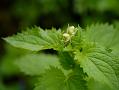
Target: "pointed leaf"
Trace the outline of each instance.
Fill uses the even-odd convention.
[[[53,28],[52,30],[45,30],[45,31],[42,29],[38,27],[35,27],[30,29],[28,28],[27,30],[22,32],[23,33],[17,33],[19,34],[9,37],[3,39],[5,40],[12,45],[16,47],[22,48],[34,51],[37,51],[46,49],[50,49],[54,48],[52,49],[57,50],[62,49],[62,45],[63,45],[61,38],[62,39],[61,31],[59,29],[57,32],[57,30]]]
[[[95,80],[102,83],[103,84],[104,84],[111,88],[111,90],[118,90],[119,88],[119,58],[113,55],[113,54],[106,51],[105,50],[104,48],[94,48],[92,52],[86,54],[85,52],[85,54],[82,52],[76,52],[75,55],[76,55],[75,58],[77,59],[84,71],[85,72],[87,73],[89,77],[94,78],[94,80]]]

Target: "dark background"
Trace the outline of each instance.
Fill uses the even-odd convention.
[[[24,53],[23,52],[8,45],[1,39],[4,37],[10,36],[14,34],[15,34],[21,30],[23,30],[27,27],[31,27],[35,25],[39,26],[44,29],[53,27],[58,28],[62,28],[68,25],[73,25],[77,26],[78,24],[82,27],[84,27],[88,24],[89,25],[96,22],[101,23],[105,23],[114,24],[118,25],[119,15],[119,0],[0,0],[0,48],[0,90],[32,90],[32,86],[28,79],[22,74],[18,72],[12,64],[8,64],[17,57]]]

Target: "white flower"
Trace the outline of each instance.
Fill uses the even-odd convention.
[[[63,34],[63,35],[65,42],[71,41],[71,39],[75,34],[77,30],[74,26],[68,26],[67,31],[67,32]]]
[[[75,27],[73,26],[69,26],[67,29],[67,33],[69,33],[71,35],[75,35],[76,31]]]
[[[63,36],[66,42],[67,42],[71,40],[71,37],[68,33],[64,33]]]

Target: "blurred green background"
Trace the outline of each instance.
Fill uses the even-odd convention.
[[[53,27],[60,28],[66,27],[68,24],[71,25],[76,25],[77,27],[78,23],[81,27],[85,27],[87,24],[89,25],[96,22],[100,23],[104,23],[106,22],[110,24],[113,24],[119,27],[118,21],[119,19],[119,0],[0,0],[0,49],[0,90],[32,90],[33,87],[32,82],[33,84],[35,80],[35,76],[32,81],[22,73],[20,73],[18,69],[13,63],[14,60],[19,57],[25,54],[27,51],[15,48],[6,44],[2,39],[2,37],[6,37],[14,34],[27,27],[31,27],[35,25],[39,26],[44,29]]]

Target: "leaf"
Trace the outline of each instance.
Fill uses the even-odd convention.
[[[70,56],[72,55],[68,52],[59,52],[59,57],[60,59],[59,60],[64,69],[68,70],[74,68],[75,66],[75,62],[73,56]]]
[[[57,57],[52,55],[48,55],[42,54],[38,55],[40,54],[29,54],[25,56],[24,56],[17,60],[16,60],[15,64],[19,67],[21,71],[28,75],[41,75],[39,74],[44,73],[45,69],[48,69],[50,65],[51,66],[55,66],[60,67],[60,65]]]
[[[53,67],[49,68],[51,69],[46,70],[46,71],[39,80],[39,85],[38,83],[35,89],[36,90],[87,90],[86,83],[86,81],[84,79],[84,75],[83,75],[84,73],[82,72],[82,68],[78,68],[73,71],[67,75],[64,74],[63,71],[57,68]]]
[[[63,82],[65,79],[65,77],[63,73],[60,69],[52,67],[50,69],[46,70],[46,72],[41,76],[43,77],[39,79],[40,82],[35,89],[36,90],[59,90],[57,89],[62,90],[63,90],[64,82]]]
[[[97,81],[92,78],[91,77],[88,81],[88,90],[112,90],[109,88],[110,87],[101,82]]]
[[[2,56],[2,62],[0,64],[1,74],[6,75],[12,75],[18,73],[19,73],[18,67],[17,69],[15,64],[14,66],[14,61],[18,58],[22,56],[27,53],[31,53],[30,52],[23,49],[21,49],[15,48],[8,44],[5,44],[4,48],[5,46],[5,49],[6,53],[5,51],[6,54]]]
[[[36,27],[29,29],[29,28],[25,31],[21,32],[23,33],[17,33],[19,34],[9,37],[3,39],[5,40],[12,45],[16,47],[22,48],[34,51],[37,51],[47,49],[51,49],[53,48],[54,50],[58,50],[62,49],[63,44],[61,39],[62,39],[61,31],[59,29],[57,32],[57,30],[53,28],[52,30],[45,30],[45,31],[42,29],[38,27]]]
[[[105,24],[93,24],[95,25],[91,25],[91,26],[86,28],[86,32],[83,32],[86,34],[84,34],[86,39],[89,41],[99,43],[97,44],[101,44],[101,45],[106,47],[106,49],[111,51],[111,49],[114,53],[118,53],[119,55],[119,30],[118,30],[111,25]]]
[[[118,90],[119,88],[119,58],[113,55],[113,54],[106,51],[105,50],[104,48],[99,47],[95,48],[90,52],[86,53],[88,54],[84,53],[82,53],[86,51],[78,52],[80,51],[75,52],[75,59],[77,59],[83,69],[85,73],[87,73],[90,78],[94,78],[95,81],[100,82],[103,84],[108,85],[106,86],[110,87],[111,90]],[[83,50],[85,50],[84,48]]]

